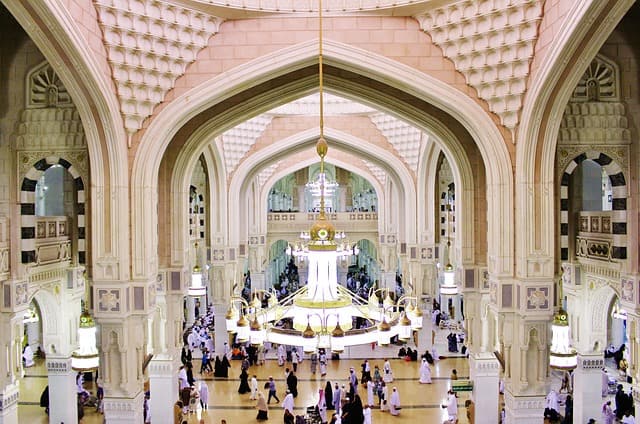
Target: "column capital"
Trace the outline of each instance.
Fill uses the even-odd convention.
[[[17,408],[19,396],[19,385],[16,383],[10,384],[4,387],[2,391],[0,391],[0,422],[5,422],[3,418],[9,414],[10,414],[13,409],[17,412]],[[17,415],[16,417],[16,423],[17,421]]]
[[[475,353],[471,352],[469,356],[469,363],[470,369],[473,369],[474,375],[479,376],[492,376],[499,375],[500,371],[500,364],[494,354],[489,352],[479,352]]]
[[[584,370],[586,371],[591,370],[600,372],[605,367],[605,363],[603,353],[578,353],[577,360],[577,369]]]
[[[74,373],[71,364],[71,358],[63,356],[58,357],[48,354],[45,361],[48,375],[66,375]]]

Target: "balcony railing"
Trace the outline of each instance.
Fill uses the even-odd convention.
[[[576,238],[576,257],[609,261],[613,260],[611,256],[613,243],[612,220],[612,211],[580,211],[578,218],[578,234]]]
[[[36,258],[35,265],[42,265],[66,261],[71,259],[71,242],[69,230],[70,226],[69,218],[65,216],[38,216],[36,219]]]

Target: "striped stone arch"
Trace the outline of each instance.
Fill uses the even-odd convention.
[[[38,160],[34,165],[26,174],[22,182],[20,195],[21,209],[21,262],[24,264],[31,263],[36,261],[36,235],[35,192],[37,183],[46,170],[52,166],[59,165],[65,168],[71,175],[74,181],[74,185],[77,195],[76,214],[77,212],[77,239],[78,261],[81,265],[86,263],[85,224],[85,202],[84,183],[79,172],[75,169],[71,163],[64,159],[56,156],[52,156]]]
[[[603,167],[609,177],[612,188],[612,228],[613,242],[611,256],[615,259],[627,259],[626,239],[627,229],[627,185],[623,170],[618,163],[605,154],[598,151],[589,151],[576,156],[566,167],[561,177],[560,196],[560,225],[561,247],[561,260],[568,260],[569,250],[569,186],[570,176],[580,163],[588,159],[592,160]]]

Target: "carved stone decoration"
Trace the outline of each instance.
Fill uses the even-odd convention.
[[[597,55],[586,70],[574,90],[571,101],[584,101],[589,102],[602,101],[616,102],[620,100],[619,68],[615,63],[601,55]]]
[[[629,158],[628,146],[594,144],[590,144],[587,149],[585,146],[558,146],[556,157],[556,173],[558,181],[560,181],[562,174],[567,170],[567,166],[578,156],[587,150],[604,154],[608,156],[619,164],[620,168],[624,171],[625,175],[628,175],[628,156]]]
[[[225,165],[228,177],[230,176],[242,159],[271,122],[273,117],[262,114],[240,124],[224,132],[218,140],[222,145],[222,149],[224,153]]]
[[[260,187],[264,186],[267,180],[271,177],[282,161],[277,161],[276,163],[271,165],[263,170],[262,170],[258,176],[258,180]]]
[[[517,126],[527,79],[542,16],[542,0],[490,0],[481,2],[459,1],[430,11],[423,15],[416,16],[423,30],[429,34],[435,44],[442,48],[444,55],[453,61],[457,70],[465,76],[467,84],[475,88],[479,97],[487,101],[490,110],[499,116],[502,124],[512,130]]]
[[[68,106],[74,106],[71,98],[64,85],[48,62],[43,62],[29,73],[28,78],[28,83],[27,108],[52,108]]]
[[[625,279],[621,279],[621,300],[628,302],[634,302],[634,287],[633,280]]]
[[[157,0],[94,0],[97,11],[109,62],[117,90],[126,130],[131,134],[140,129],[145,118],[151,115],[154,107],[163,100],[167,91],[174,87],[176,79],[185,73],[186,67],[195,60],[198,52],[207,45],[209,38],[218,31],[222,19],[204,14],[184,7]]]
[[[370,171],[374,176],[380,183],[383,187],[386,183],[386,172],[376,165],[370,162],[366,161],[364,161],[365,164]]]
[[[104,312],[119,312],[121,309],[121,294],[120,290],[97,289],[98,299],[98,307],[99,311]]]
[[[59,150],[75,149],[86,150],[86,140],[83,126],[78,112],[74,106],[73,107],[59,108],[26,109],[22,112],[16,140],[16,149],[21,150],[36,150],[41,151],[54,148],[59,154]]]
[[[18,169],[20,181],[21,180],[26,177],[28,172],[32,170],[35,163],[44,158],[57,157],[63,159],[72,164],[74,169],[76,170],[84,182],[89,181],[88,162],[88,156],[86,150],[82,149],[82,150],[67,151],[61,152],[45,151],[39,150],[35,151],[22,151],[18,152]]]
[[[527,288],[527,309],[531,310],[534,309],[545,309],[545,310],[549,308],[549,293],[548,288],[544,287],[539,288]]]
[[[405,122],[394,117],[383,113],[379,113],[369,116],[372,122],[391,144],[399,155],[411,170],[416,174],[422,140],[427,137],[418,129]]]
[[[28,303],[28,284],[29,283],[25,282],[24,283],[16,284],[15,289],[15,305],[18,306],[23,305]]]
[[[624,103],[614,102],[569,102],[564,111],[558,135],[558,142],[562,144],[583,144],[606,143],[610,145],[625,145],[631,143],[631,134],[628,128],[628,120],[626,116],[626,108]]]

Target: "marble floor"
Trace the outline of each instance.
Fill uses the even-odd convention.
[[[326,377],[310,373],[310,360],[305,360],[298,366],[299,394],[295,401],[295,414],[303,414],[307,406],[314,405],[317,401],[318,388],[325,386],[327,380],[333,383],[348,384],[349,367],[354,367],[359,374],[362,358],[370,358],[371,366],[378,365],[381,369],[385,356],[390,358],[395,379],[391,386],[396,386],[400,394],[402,409],[399,416],[393,416],[374,408],[372,416],[373,423],[399,422],[442,423],[446,418],[446,411],[441,407],[449,387],[451,370],[455,368],[461,378],[468,378],[468,360],[460,356],[448,357],[437,362],[432,370],[433,384],[419,384],[419,362],[408,362],[395,358],[399,348],[395,346],[372,348],[368,345],[350,349],[338,360],[330,361]],[[200,412],[205,423],[220,423],[221,419],[226,419],[227,423],[256,422],[255,401],[249,400],[249,394],[241,395],[237,393],[239,383],[240,361],[233,361],[229,379],[214,378],[196,373],[195,377],[208,384],[210,392],[209,409]],[[25,377],[21,382],[19,409],[19,423],[48,423],[47,417],[39,404],[40,395],[47,383],[46,370],[41,362],[34,367],[27,369]],[[277,383],[279,397],[283,399],[286,386],[284,378],[284,367],[278,367],[277,362],[268,355],[265,365],[251,367],[250,374],[256,374],[261,388],[268,376],[273,376]],[[85,416],[80,423],[87,424],[103,423],[103,416],[95,412],[94,408],[85,408]],[[471,393],[459,393],[459,424],[467,423],[464,403]],[[268,420],[282,421],[283,413],[282,406],[271,402]],[[445,335],[438,332],[436,343],[440,355],[447,355],[444,349]],[[187,423],[199,423],[200,414],[192,414]],[[152,418],[153,423],[172,424],[171,420],[162,419],[158,420]],[[199,371],[199,363],[195,362],[194,367]]]

